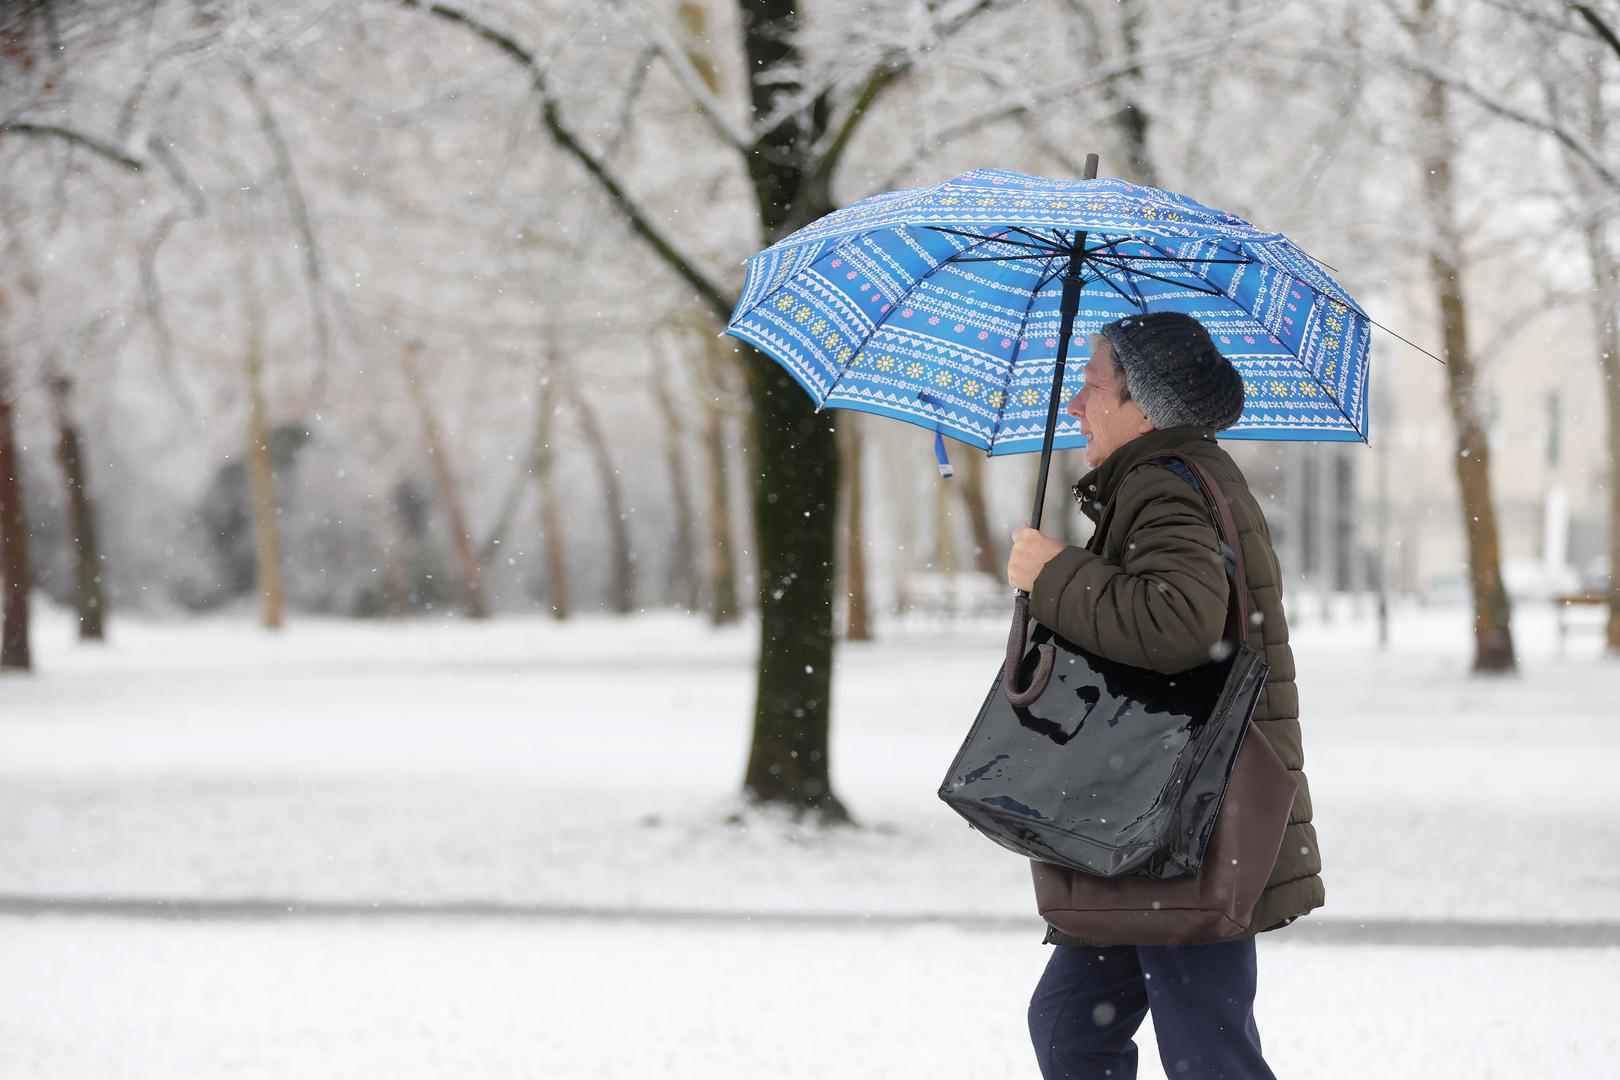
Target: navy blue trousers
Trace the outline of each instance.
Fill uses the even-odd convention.
[[[1257,976],[1254,938],[1219,943],[1168,947],[1120,946],[1097,948],[1056,945],[1029,1006],[1029,1027],[1043,1078],[1056,1080],[1134,1080],[1137,1074],[1137,1049],[1132,1037],[1150,1008],[1163,1068],[1169,1080],[1276,1080],[1263,1058],[1253,1008]]]

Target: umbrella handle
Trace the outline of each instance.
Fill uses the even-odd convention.
[[[1025,708],[1039,698],[1049,683],[1055,663],[1055,648],[1049,643],[1042,643],[1037,648],[1040,657],[1030,685],[1022,690],[1017,689],[1018,670],[1024,653],[1029,612],[1029,599],[1027,591],[1018,590],[1003,671],[1002,687],[1008,700],[1015,708]]]

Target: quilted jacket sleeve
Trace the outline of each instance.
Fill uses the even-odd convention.
[[[1078,646],[1117,662],[1170,674],[1206,663],[1223,636],[1230,588],[1218,549],[1218,537],[1199,494],[1177,475],[1161,467],[1140,467],[1122,479],[1106,549],[1119,563],[1079,547],[1067,547],[1044,566],[1030,595],[1030,610],[1035,619]]]

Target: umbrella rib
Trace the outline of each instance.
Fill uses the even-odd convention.
[[[1329,294],[1318,288],[1302,277],[1283,267],[1274,267],[1284,272],[1288,273],[1291,278],[1307,288],[1317,295],[1332,301],[1343,303],[1349,302],[1345,305],[1349,307],[1371,323],[1393,334],[1394,332],[1385,327],[1380,324],[1374,323],[1370,316],[1360,307],[1359,303],[1348,297],[1342,300]],[[1312,256],[1292,240],[1286,242],[1301,253],[1305,258],[1318,265],[1336,273],[1337,269]],[[1436,357],[1419,346],[1413,345],[1434,359],[1439,360],[1440,358]],[[1154,245],[1149,245],[1154,247],[1158,250],[1164,250]],[[1258,262],[1262,260],[1250,260],[1251,262]],[[1414,343],[1407,342],[1409,345]]]
[[[1137,299],[1134,300],[1121,289],[1098,268],[1092,266],[1097,275],[1096,279],[1105,283],[1129,303],[1144,311],[1147,307],[1146,301],[1138,291]]]
[[[958,258],[951,260],[956,263],[1001,261],[1036,260],[1050,260],[1057,257],[1057,253],[1038,253],[1040,254],[977,257],[971,258]]]
[[[1212,287],[1205,287],[1186,282],[1172,280],[1148,272],[1105,260],[1094,258],[1093,262],[1108,266],[1126,273],[1147,278],[1177,287],[1190,289],[1208,295],[1225,297],[1225,293]]]
[[[1159,261],[1185,263],[1192,264],[1199,263],[1207,265],[1216,264],[1247,265],[1253,264],[1255,260],[1246,258],[1225,260],[1212,258],[1208,259],[1201,258],[1195,259],[1166,256],[1147,256],[1116,254],[1115,257],[1135,261]],[[1087,249],[1087,255],[1096,250],[1102,249]]]
[[[1128,240],[1137,239],[1134,237],[1121,237],[1096,246],[1084,249],[1083,255],[1089,256],[1097,252],[1106,251],[1111,248],[1114,248]]]
[[[1060,254],[1067,254],[1063,247],[1067,242],[1058,234],[1056,241],[1050,239],[1032,231],[1015,226],[1007,226],[1009,231],[1016,232],[1042,244],[1055,255]]]
[[[1146,260],[1151,259],[1155,261],[1173,261],[1191,265],[1220,263],[1249,265],[1259,261],[1252,257],[1244,255],[1241,247],[1231,253],[1240,257],[1229,260],[1223,260],[1202,257],[1186,258],[1171,255],[1166,248],[1150,239],[1138,238],[1140,243],[1154,251],[1159,252],[1160,256],[1129,256]],[[1222,245],[1228,241],[1224,238],[1207,241],[1214,244],[1217,252],[1223,252]]]
[[[1063,267],[1059,266],[1044,275],[1035,287],[1034,292],[1038,293],[1042,290],[1061,273]],[[1052,256],[1048,258],[1054,258],[1057,256]]]
[[[935,231],[958,236],[981,242],[997,242],[1049,254],[1053,253],[1049,246],[1039,246],[1021,241],[1009,240],[1004,235],[998,236],[986,236],[940,226],[926,225],[920,227]]]
[[[1140,310],[1145,312],[1148,308],[1148,301],[1132,278],[1130,271],[1123,266],[1119,266],[1125,281],[1135,295],[1134,301],[1120,289],[1103,272],[1100,266],[1109,261],[1093,258],[1093,267],[1098,279],[1109,285],[1125,299],[1127,303],[1132,303]],[[1135,237],[1120,237],[1098,246],[1098,250],[1103,250],[1109,247],[1115,247]]]
[[[1164,248],[1150,240],[1144,239],[1140,242],[1151,249],[1160,252],[1168,259],[1184,262],[1189,260],[1180,260],[1170,255]],[[1214,282],[1210,280],[1206,274],[1200,273],[1196,266],[1190,267],[1190,272],[1203,279],[1214,289]],[[1248,265],[1258,261],[1251,258],[1241,264]],[[1225,296],[1224,290],[1211,294]],[[1216,241],[1217,251],[1222,241]]]

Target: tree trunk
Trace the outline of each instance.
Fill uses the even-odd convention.
[[[1334,614],[1333,601],[1338,585],[1336,572],[1337,518],[1336,512],[1338,500],[1334,482],[1333,450],[1330,444],[1316,443],[1309,447],[1312,463],[1312,481],[1314,560],[1318,585],[1318,600],[1321,618],[1324,624],[1331,623]]]
[[[922,549],[920,520],[926,511],[919,504],[919,487],[908,479],[912,474],[897,454],[886,451],[886,437],[877,443],[877,462],[882,481],[878,500],[888,509],[895,533],[890,549],[893,588],[891,612],[897,617],[904,617],[911,610],[913,597],[912,576],[916,571]]]
[[[829,821],[848,821],[850,816],[832,791],[829,770],[830,692],[834,643],[832,601],[839,463],[833,426],[815,411],[803,390],[777,362],[750,349],[745,354],[758,455],[753,504],[759,564],[760,648],[753,741],[744,780],[745,793],[754,800],[813,811]],[[829,119],[825,101],[810,108],[783,109],[779,106],[803,92],[797,73],[803,70],[797,44],[798,17],[792,0],[739,0],[742,37],[753,121],[762,128],[748,154],[748,170],[765,239],[772,243],[797,227],[830,212],[829,177],[819,170],[814,156]]]
[[[0,625],[0,670],[31,671],[30,626],[31,621],[30,600],[31,580],[27,547],[28,533],[15,430],[15,407],[6,359],[0,355],[0,576],[4,585],[3,621]]]
[[[834,437],[784,370],[750,350],[747,363],[759,452],[754,486],[755,530],[759,549],[761,642],[753,744],[743,782],[751,798],[819,812],[831,819],[848,819],[826,780],[830,674],[833,645],[831,599],[838,464]],[[879,93],[910,65],[897,56],[874,68],[853,101],[846,102],[829,87],[807,87],[799,43],[799,22],[794,0],[736,0],[752,134],[743,153],[764,239],[769,243],[832,210],[830,185],[845,146]],[[591,153],[564,121],[557,99],[550,94],[542,61],[516,40],[449,2],[426,7],[435,15],[468,28],[526,69],[539,101],[540,118],[555,146],[575,159],[616,207],[624,223],[722,319],[730,308],[721,292],[634,201],[607,162]],[[701,41],[703,14],[695,0],[681,10],[686,25]],[[988,5],[977,5],[949,16],[957,27]]]
[[[404,524],[402,510],[394,504],[389,510],[388,525],[392,537],[385,550],[383,593],[383,610],[388,617],[396,619],[405,618],[411,607],[410,563],[411,543],[409,534]]]
[[[954,479],[935,477],[931,492],[933,533],[931,556],[931,569],[937,574],[954,574],[958,568],[955,522],[951,509]]]
[[[1429,214],[1436,236],[1428,261],[1441,317],[1450,409],[1456,434],[1455,470],[1460,490],[1473,596],[1475,643],[1474,671],[1510,672],[1516,669],[1509,599],[1501,577],[1499,537],[1490,486],[1488,441],[1478,407],[1479,386],[1468,338],[1466,302],[1461,277],[1461,239],[1452,187],[1450,153],[1451,140],[1446,89],[1432,80],[1424,89],[1420,109],[1432,150],[1423,157],[1423,182]]]
[[[1148,147],[1149,116],[1141,101],[1141,72],[1136,62],[1140,54],[1140,41],[1146,4],[1139,0],[1126,0],[1121,5],[1121,36],[1126,62],[1131,65],[1117,82],[1117,89],[1111,95],[1118,107],[1115,120],[1125,145],[1132,180],[1139,184],[1156,187],[1160,185],[1156,168]]]
[[[1599,370],[1603,379],[1606,408],[1608,463],[1608,617],[1606,629],[1606,650],[1620,656],[1620,256],[1610,239],[1611,215],[1597,211],[1604,203],[1604,194],[1582,162],[1569,153],[1565,160],[1587,213],[1584,234],[1593,285],[1589,298]],[[1604,81],[1599,75],[1604,58],[1594,50],[1583,89],[1581,110],[1592,146],[1607,145],[1609,115],[1604,102]]]
[[[551,443],[555,425],[557,383],[553,376],[543,373],[538,391],[533,469],[538,503],[538,517],[543,558],[545,598],[553,617],[560,622],[570,615],[565,540],[555,486],[551,483],[555,453]]]
[[[566,388],[577,413],[584,444],[597,471],[600,495],[609,532],[612,564],[612,578],[610,586],[609,609],[620,614],[628,614],[635,609],[635,555],[631,545],[628,516],[619,479],[619,472],[613,463],[607,441],[592,407],[576,385],[569,383]]]
[[[1606,219],[1591,218],[1586,225],[1586,241],[1594,282],[1590,297],[1599,364],[1604,383],[1606,407],[1608,463],[1608,618],[1606,630],[1606,649],[1613,654],[1620,654],[1620,259],[1608,241]]]
[[[1005,560],[991,528],[984,486],[985,458],[981,450],[958,443],[959,466],[955,478],[966,511],[974,548],[975,569],[999,581],[1005,578]],[[1058,491],[1067,493],[1066,485],[1057,484]]]
[[[870,641],[864,548],[863,481],[862,463],[863,439],[858,423],[853,416],[840,418],[839,432],[843,453],[843,484],[846,495],[845,508],[845,548],[844,579],[847,602],[845,636],[848,641]]]
[[[68,521],[75,555],[75,604],[79,625],[79,639],[86,641],[104,641],[105,596],[102,584],[101,557],[92,502],[85,477],[80,437],[71,407],[72,381],[64,376],[57,376],[50,384],[58,428],[56,455],[63,474],[68,504]]]
[[[418,415],[440,498],[449,519],[452,545],[460,566],[463,589],[463,609],[468,618],[487,618],[488,612],[481,584],[481,568],[460,490],[454,476],[446,443],[438,426],[426,389],[421,380],[417,357],[421,348],[419,343],[411,342],[401,351],[401,360],[410,396]]]
[[[759,452],[754,499],[759,566],[760,650],[753,739],[745,774],[745,793],[753,800],[812,810],[833,821],[849,817],[830,787],[829,698],[831,688],[834,533],[839,471],[833,424],[813,410],[812,403],[786,370],[766,356],[754,354],[748,376]]]
[[[667,584],[669,594],[674,602],[690,613],[698,609],[698,576],[694,569],[693,540],[694,526],[690,492],[681,460],[684,437],[684,428],[669,383],[668,365],[659,365],[653,380],[654,396],[665,425],[665,461],[672,507],[671,559]]]
[[[259,594],[261,621],[266,629],[278,630],[284,621],[284,597],[274,469],[270,445],[270,427],[262,383],[262,313],[259,300],[248,288],[248,330],[244,368],[248,397],[248,472],[255,533],[256,585]]]
[[[1311,584],[1310,568],[1311,556],[1308,540],[1313,503],[1310,498],[1312,463],[1308,446],[1303,446],[1286,460],[1283,479],[1286,485],[1286,493],[1283,505],[1287,522],[1280,562],[1284,577],[1285,593],[1297,592],[1301,601],[1308,592]],[[1307,610],[1303,603],[1297,601],[1288,609],[1291,616],[1296,618]]]
[[[704,456],[709,508],[709,543],[706,564],[711,621],[716,627],[736,621],[739,614],[739,602],[733,524],[729,508],[729,488],[726,463],[725,412],[717,403],[710,403],[705,410]]]

